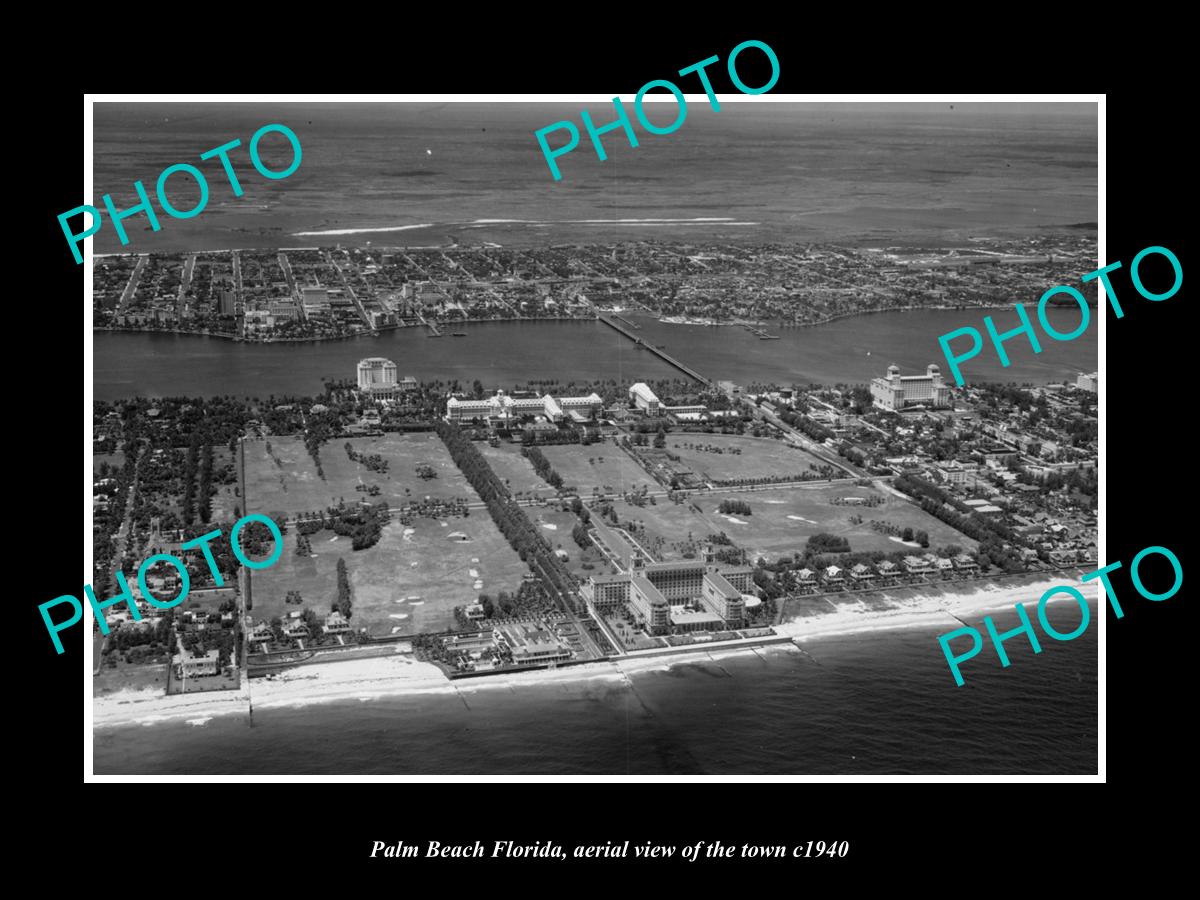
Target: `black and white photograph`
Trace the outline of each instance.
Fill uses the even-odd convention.
[[[44,608],[45,643],[85,643],[92,776],[661,776],[1074,776],[1096,781],[1100,754],[1100,628],[1107,611],[1100,530],[1101,319],[1116,330],[1110,282],[1127,308],[1169,293],[1178,260],[1162,246],[1104,276],[1102,95],[827,96],[803,99],[767,88],[767,52],[750,45],[728,69],[726,47],[702,84],[695,71],[613,99],[489,95],[243,95],[181,100],[91,95],[89,209],[62,210],[63,257],[89,274],[90,590]],[[1167,593],[1175,557],[1155,551],[1140,562],[1148,592]]]

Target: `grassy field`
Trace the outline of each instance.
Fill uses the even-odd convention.
[[[453,607],[472,603],[481,592],[495,594],[502,590],[515,591],[527,569],[487,515],[481,511],[464,518],[437,520],[421,518],[408,527],[394,522],[385,527],[379,543],[367,550],[351,551],[349,539],[324,531],[309,536],[313,557],[296,556],[294,534],[288,535],[286,551],[276,565],[253,574],[253,615],[257,622],[307,607],[326,616],[337,593],[337,559],[345,558],[352,590],[352,627],[368,627],[374,634],[390,634],[395,627],[406,633],[454,629]],[[300,591],[302,606],[285,604],[287,591]],[[414,603],[409,598],[417,597],[424,602]],[[451,536],[464,534],[466,541]]]
[[[810,464],[820,465],[820,461],[805,451],[782,441],[733,435],[680,433],[668,435],[666,449],[680,458],[681,462],[698,474],[709,479],[753,478],[786,475],[799,475],[810,470]]]
[[[547,446],[541,449],[553,468],[562,476],[565,486],[575,488],[585,500],[597,487],[608,493],[623,493],[647,484],[652,491],[662,489],[630,456],[618,447],[608,443],[599,443],[586,446],[576,445]]]
[[[374,502],[385,499],[391,507],[426,496],[438,498],[476,497],[454,464],[440,439],[430,432],[332,440],[321,447],[320,453],[325,479],[321,480],[301,438],[274,435],[266,440],[246,442],[246,476],[249,510],[257,512],[281,511],[290,514],[325,508],[345,500],[348,504],[364,498]],[[359,455],[380,455],[389,462],[388,472],[380,474],[349,458],[343,446],[348,441]],[[416,467],[424,463],[437,471],[437,478],[426,480],[416,474]],[[378,485],[382,492],[375,498],[355,488],[360,484]]]
[[[483,442],[476,442],[475,446],[480,450],[495,473],[504,481],[514,496],[522,497],[532,494],[537,496],[554,497],[557,492],[537,474],[530,463],[522,456],[520,444],[502,443],[497,447],[491,447]]]
[[[646,547],[657,559],[681,559],[689,531],[697,541],[712,533],[725,532],[737,545],[747,551],[751,562],[761,556],[771,559],[803,550],[808,538],[820,532],[848,538],[852,551],[895,551],[919,549],[872,530],[871,520],[886,521],[901,529],[905,527],[928,531],[931,547],[953,544],[973,550],[978,544],[911,504],[871,487],[814,485],[795,488],[713,494],[693,494],[688,503],[674,504],[664,500],[653,506],[636,507],[619,501],[614,506],[623,524],[626,520],[641,521],[652,544]],[[833,505],[831,499],[845,496],[884,498],[884,505],[874,507]],[[752,515],[724,515],[717,511],[722,499],[742,500],[750,504]],[[863,523],[851,522],[852,517],[862,516]]]
[[[722,522],[716,517],[697,514],[688,503],[676,504],[665,500],[652,505],[640,507],[618,500],[612,504],[622,525],[629,521],[642,523],[646,533],[645,538],[634,532],[634,538],[656,559],[662,561],[683,559],[689,532],[694,540],[701,541],[710,534],[724,530]],[[711,504],[700,503],[702,509]]]
[[[96,696],[125,690],[136,690],[153,689],[165,692],[167,683],[167,665],[162,663],[143,665],[127,664],[118,657],[116,667],[106,664],[102,665],[99,673],[93,676],[93,691]]]
[[[915,505],[872,487],[815,485],[788,489],[725,494],[693,498],[713,523],[749,552],[752,559],[760,555],[770,558],[802,550],[809,537],[818,533],[827,533],[847,538],[853,551],[881,551],[920,550],[872,529],[871,520],[887,522],[901,529],[907,527],[928,532],[931,547],[954,544],[969,550],[977,546],[975,542],[929,515]],[[752,515],[722,515],[716,511],[721,499],[738,499],[750,504]],[[843,497],[883,498],[883,505],[874,507],[834,505],[830,500]],[[858,517],[864,519],[860,524],[851,520]]]
[[[438,631],[454,628],[453,607],[473,602],[481,592],[515,591],[527,569],[483,509],[465,518],[417,519],[409,527],[394,521],[384,528],[380,541],[368,550],[352,551],[350,539],[325,530],[309,536],[313,556],[298,557],[295,529],[286,536],[284,554],[273,567],[253,574],[253,617],[260,622],[307,606],[324,617],[337,593],[336,567],[339,556],[345,558],[352,589],[352,626],[367,626],[374,633]],[[349,502],[364,498],[397,506],[410,499],[464,497],[475,503],[479,498],[454,464],[439,437],[422,433],[349,439],[357,454],[382,456],[389,461],[388,473],[375,473],[348,458],[341,438],[320,448],[326,480],[322,481],[300,439],[273,436],[269,454],[263,441],[246,442],[246,476],[250,511],[294,513],[330,506],[343,497]],[[360,482],[381,485],[381,495],[373,498],[353,489]],[[414,469],[423,463],[431,466],[439,473],[436,479],[422,480]],[[300,591],[303,606],[285,604],[288,590]],[[412,604],[408,597],[420,597],[421,603]]]
[[[124,453],[120,451],[116,451],[110,454],[96,453],[92,454],[93,470],[93,474],[97,478],[102,463],[107,462],[110,468],[119,471],[123,468],[125,461]]]

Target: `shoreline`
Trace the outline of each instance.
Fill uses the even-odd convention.
[[[633,315],[644,315],[664,325],[680,325],[698,327],[768,327],[784,329],[799,329],[815,327],[858,316],[915,311],[962,311],[1011,309],[1014,305],[970,304],[966,305],[914,305],[852,311],[809,322],[691,319],[679,316],[666,316],[644,311],[634,312]],[[424,323],[381,326],[353,334],[312,337],[284,337],[264,339],[247,338],[224,332],[209,332],[175,328],[153,328],[133,326],[92,326],[92,332],[121,333],[142,333],[215,338],[239,343],[254,344],[315,343],[346,341],[367,337],[379,337],[385,332],[427,328]],[[523,317],[471,318],[437,323],[438,327],[443,329],[464,324],[493,324],[539,322],[592,322],[598,319],[587,316],[525,316]],[[1096,309],[1094,304],[1089,303],[1089,308]],[[614,314],[607,309],[601,313]]]
[[[767,652],[799,652],[808,641],[847,635],[863,635],[903,628],[924,628],[944,631],[963,626],[957,615],[978,615],[1036,601],[1045,590],[1064,582],[1047,579],[1014,586],[991,585],[971,591],[893,600],[897,608],[885,610],[843,609],[792,620],[773,627],[777,633],[791,640],[765,644],[701,646],[669,654],[618,657],[557,669],[512,672],[472,679],[450,681],[439,668],[402,653],[373,658],[307,665],[251,681],[244,675],[239,691],[165,696],[157,691],[128,689],[92,698],[92,732],[111,727],[145,726],[181,719],[197,728],[218,716],[249,715],[253,709],[290,708],[355,700],[366,703],[381,697],[435,694],[449,695],[493,689],[515,690],[521,687],[599,680],[627,681],[631,675],[737,655]],[[1057,597],[1050,603],[1067,602],[1070,597]]]

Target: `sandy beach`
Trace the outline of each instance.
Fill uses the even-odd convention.
[[[796,619],[774,627],[777,632],[788,635],[798,642],[824,637],[911,627],[926,627],[945,631],[963,627],[956,616],[971,615],[1011,609],[1017,604],[1036,604],[1044,592],[1053,587],[1070,582],[1062,575],[1041,581],[1015,585],[990,585],[936,597],[895,598],[890,601],[898,608],[886,610],[873,610],[862,604],[819,615]],[[1049,600],[1049,605],[1074,604],[1074,599],[1067,595],[1059,595]]]
[[[365,703],[377,697],[421,693],[469,694],[489,690],[514,690],[521,686],[626,679],[633,674],[667,670],[676,665],[749,653],[796,652],[798,644],[819,638],[900,628],[926,628],[941,632],[963,626],[954,616],[973,615],[1012,608],[1016,603],[1034,604],[1048,588],[1068,582],[1061,576],[1029,584],[983,587],[958,593],[894,600],[897,609],[871,610],[865,604],[789,621],[775,628],[797,642],[760,646],[711,646],[665,656],[635,656],[558,669],[503,674],[451,682],[440,669],[403,653],[382,657],[300,666],[269,677],[245,680],[240,691],[167,696],[152,690],[125,690],[93,699],[93,727],[100,728],[182,719],[198,727],[218,715],[249,714],[251,708],[294,707],[357,699]],[[1051,604],[1075,603],[1068,595],[1051,600]]]

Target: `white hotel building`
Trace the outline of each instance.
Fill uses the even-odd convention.
[[[495,396],[483,400],[463,399],[452,395],[447,402],[446,421],[457,424],[474,420],[493,420],[508,421],[525,417],[543,417],[549,421],[558,423],[566,419],[576,422],[587,422],[603,410],[603,400],[594,392],[584,397],[554,397],[549,394],[534,397],[516,398],[509,396],[502,390],[497,390]]]
[[[371,390],[377,387],[395,387],[398,381],[398,369],[393,361],[383,358],[368,358],[360,361],[357,365],[357,382],[360,390]]]
[[[945,383],[938,366],[934,364],[928,365],[925,376],[901,376],[899,367],[893,364],[888,368],[886,377],[872,379],[871,392],[874,406],[891,411],[898,411],[908,406],[921,405],[931,408],[943,408],[952,407],[951,390]]]

